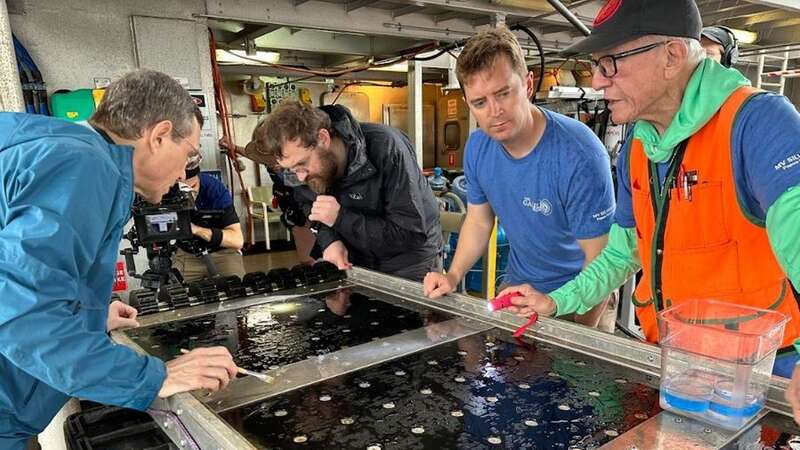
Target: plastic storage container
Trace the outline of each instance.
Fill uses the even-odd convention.
[[[53,116],[65,119],[71,121],[84,121],[89,119],[95,110],[95,97],[92,89],[79,89],[72,91],[62,91],[56,92],[51,95],[51,110]]]
[[[70,415],[64,423],[65,439],[69,450],[175,450],[179,449],[159,427],[147,413],[123,408],[107,406],[100,406]]]
[[[660,406],[664,409],[730,430],[738,430],[750,421],[763,407],[777,350],[782,342],[787,317],[781,313],[711,300],[693,300],[665,310],[659,316],[662,356],[662,369],[660,391]]]
[[[458,175],[453,181],[451,187],[451,191],[460,197],[463,203],[466,205],[468,201],[467,198],[467,181],[465,175]]]

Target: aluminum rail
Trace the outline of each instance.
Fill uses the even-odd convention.
[[[244,450],[257,449],[240,434],[201,403],[194,395],[187,393],[180,393],[165,399],[156,399],[147,412],[154,418],[154,420],[169,438],[181,448],[191,449],[214,450],[240,449]],[[146,354],[142,348],[122,332],[115,331],[111,333],[113,340],[129,347],[142,354]]]

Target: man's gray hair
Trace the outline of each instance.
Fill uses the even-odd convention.
[[[705,50],[702,46],[698,39],[691,38],[681,38],[687,44],[688,52],[687,56],[687,60],[691,65],[695,66],[700,63],[703,59],[707,58],[707,54]]]
[[[129,73],[112,83],[107,89],[96,111],[88,121],[92,124],[127,139],[134,140],[140,138],[145,130],[164,120],[169,120],[173,125],[172,138],[176,139],[189,136],[193,130],[197,108],[188,92],[175,80],[166,74],[151,70],[139,70]]]
[[[678,40],[684,43],[687,47],[687,63],[693,67],[700,63],[707,55],[699,40],[692,38],[657,35],[652,35],[652,43]]]

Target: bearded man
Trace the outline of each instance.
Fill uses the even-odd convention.
[[[407,136],[399,130],[381,124],[359,123],[344,106],[330,105],[319,108],[299,102],[289,102],[281,105],[259,124],[253,135],[265,160],[275,157],[282,170],[281,175],[285,183],[295,186],[292,193],[312,224],[324,259],[335,264],[341,269],[348,269],[352,264],[420,282],[429,271],[441,271],[442,236],[437,202],[426,178],[419,168],[413,148]]]

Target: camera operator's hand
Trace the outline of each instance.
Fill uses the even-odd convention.
[[[201,252],[204,250],[215,251],[221,248],[239,249],[242,247],[244,239],[241,229],[241,225],[237,222],[229,225],[224,228],[208,228],[191,223],[191,227],[194,238],[193,246]]]
[[[249,156],[244,153],[243,148],[236,145],[228,138],[223,137],[218,140],[218,145],[221,149],[226,150],[231,157],[235,157],[237,153],[241,154],[245,156]]]
[[[107,321],[107,331],[111,331],[122,328],[134,328],[139,327],[139,323],[135,320],[138,312],[135,308],[118,300],[116,300],[109,305],[109,309]]]
[[[193,222],[191,225],[191,230],[193,235],[202,239],[206,241],[210,241],[211,237],[211,230],[194,224]]]
[[[325,248],[322,256],[323,260],[328,261],[336,265],[338,269],[343,270],[351,269],[352,265],[349,261],[348,256],[348,252],[342,241],[335,241]]]
[[[332,227],[336,221],[341,207],[335,197],[326,195],[319,195],[313,203],[309,220],[320,222],[330,227]]]
[[[187,253],[194,255],[201,255],[208,247],[208,243],[205,241],[197,237],[187,240],[182,240],[176,241],[176,245],[182,250]]]
[[[165,398],[178,393],[201,389],[207,389],[211,391],[216,391],[223,388],[236,376],[237,368],[229,351],[224,347],[219,346],[215,347],[198,348],[188,352],[166,363],[167,375],[158,394],[159,398]]]

